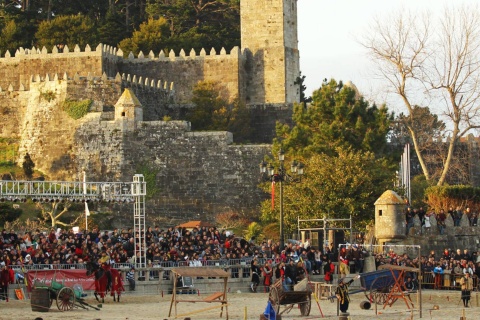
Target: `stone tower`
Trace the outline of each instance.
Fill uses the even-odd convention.
[[[375,203],[375,237],[380,245],[386,242],[395,242],[406,238],[406,232],[405,215],[404,211],[405,207],[405,202],[397,193],[391,190],[386,190]]]
[[[241,20],[241,41],[242,49],[248,52],[246,67],[247,71],[246,88],[246,104],[268,104],[285,103],[290,104],[299,101],[299,88],[294,83],[299,74],[299,59],[297,25],[297,0],[241,0],[240,4]]]
[[[121,122],[123,124],[123,128],[133,130],[135,128],[137,121],[143,121],[143,109],[140,102],[136,96],[130,88],[126,88],[119,99],[115,105],[115,121]]]

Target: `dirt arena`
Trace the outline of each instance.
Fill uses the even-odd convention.
[[[219,309],[215,308],[219,303],[178,303],[177,308],[177,317],[168,317],[171,295],[159,296],[136,296],[125,294],[121,303],[114,303],[109,297],[102,306],[101,311],[77,309],[66,312],[60,312],[54,303],[48,312],[32,312],[29,300],[12,300],[8,302],[0,301],[0,319],[58,320],[77,319],[93,320],[122,319],[182,319],[189,318],[193,320],[202,319],[219,319]],[[460,299],[460,291],[438,291],[424,290],[422,293],[423,319],[438,319],[445,320],[454,319],[459,320],[465,311],[465,319],[480,319],[480,312],[479,301],[475,293],[472,294],[472,307],[464,309]],[[375,315],[375,308],[373,304],[370,310],[361,310],[360,305],[365,299],[363,293],[351,294],[350,314],[349,319],[420,319],[419,311],[415,309],[413,313],[407,309],[404,300],[399,300],[392,306],[385,309],[378,307],[378,315]],[[265,293],[230,293],[228,297],[229,319],[259,319],[266,307],[269,295]],[[310,316],[306,317],[300,316],[300,311],[296,306],[288,313],[282,314],[282,319],[317,319],[322,318],[322,313],[325,319],[337,319],[337,304],[324,300],[319,300],[319,306],[313,299]],[[89,297],[85,300],[94,305],[98,304],[94,299]],[[412,299],[416,306],[416,295],[412,295]],[[187,295],[188,299],[202,298]],[[438,305],[439,309],[434,311],[434,305]]]

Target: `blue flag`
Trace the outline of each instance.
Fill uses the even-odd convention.
[[[276,313],[273,307],[272,306],[270,301],[269,300],[266,308],[264,312],[264,316],[268,319],[271,320],[276,320]]]

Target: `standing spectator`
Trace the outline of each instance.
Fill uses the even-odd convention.
[[[338,286],[335,293],[338,300],[339,300],[340,304],[340,311],[345,314],[348,310],[350,300],[349,296],[348,287],[353,283],[354,279],[352,279],[346,283],[344,282],[344,278],[340,278],[338,281]],[[357,278],[360,278],[360,275],[358,275]]]
[[[425,222],[426,211],[422,208],[424,207],[420,207],[418,210],[417,214],[418,216],[422,227],[424,226]]]
[[[310,263],[310,266],[312,274],[319,274],[318,270],[318,266],[316,262],[315,255],[315,249],[314,247],[310,247],[307,253],[307,258]]]
[[[340,250],[339,258],[340,262],[339,267],[340,265],[340,277],[342,278],[350,274],[349,265],[349,260],[350,258],[347,252],[345,247],[342,247]]]
[[[437,264],[433,270],[434,276],[434,289],[441,289],[442,276],[444,272],[442,267],[440,263],[437,263]]]
[[[290,286],[294,285],[297,277],[297,269],[293,259],[291,257],[287,266],[285,266],[285,282],[288,288],[287,292],[288,291],[290,290]]]
[[[453,258],[449,250],[450,249],[445,248],[443,254],[443,258],[448,261],[452,258]]]
[[[284,291],[289,291],[289,286],[287,282],[287,278],[286,271],[285,263],[282,261],[277,267],[276,277],[278,278],[279,277],[281,278],[282,284]]]
[[[362,250],[358,248],[358,245],[354,244],[353,246],[353,250],[351,253],[352,258],[355,264],[355,272],[358,273],[363,273],[364,263],[364,258]]]
[[[470,253],[469,253],[468,249],[464,249],[463,253],[461,255],[461,259],[467,260],[468,261],[472,260],[471,257]]]
[[[445,212],[443,209],[441,209],[437,217],[437,224],[439,231],[439,232],[442,236],[444,234],[445,224],[446,217]]]
[[[327,284],[332,284],[333,279],[333,275],[335,271],[335,266],[332,262],[331,259],[328,259],[324,266],[324,279]]]
[[[314,254],[315,258],[316,270],[316,274],[319,275],[320,273],[321,268],[322,264],[322,252],[318,249],[316,249]]]
[[[258,266],[258,262],[256,256],[251,262],[251,274],[252,272],[251,279],[251,285],[250,285],[252,292],[256,293],[257,292],[257,288],[260,283],[260,279],[259,277],[260,273],[260,269]]]
[[[405,214],[406,222],[406,235],[408,236],[410,230],[414,225],[414,217],[415,213],[413,212],[411,206],[407,207]]]
[[[271,264],[271,260],[268,260],[264,266],[263,269],[263,276],[264,278],[263,283],[265,288],[265,292],[269,292],[270,291],[269,288],[272,283],[272,276],[273,270]]]
[[[448,211],[447,212],[450,217],[451,215],[452,220],[455,220],[455,214],[456,214],[454,209],[452,208],[454,207],[449,207]]]
[[[461,298],[463,301],[464,307],[468,307],[469,302],[470,300],[471,292],[473,289],[473,280],[470,274],[468,272],[464,274],[464,276],[460,279],[461,289]]]
[[[471,226],[477,226],[478,222],[478,214],[476,211],[472,213],[470,221]]]
[[[430,233],[431,224],[430,217],[435,215],[435,211],[433,211],[431,212],[426,214],[424,217],[422,225],[422,229],[423,227],[425,231],[425,234],[429,235]]]
[[[454,226],[460,226],[460,222],[463,215],[463,213],[461,209],[461,207],[457,206],[455,211],[454,212]]]
[[[128,271],[126,275],[126,279],[129,283],[129,290],[131,291],[135,291],[135,268],[132,266],[130,270],[131,271]]]
[[[0,275],[0,288],[1,286],[0,295],[0,300],[4,300],[8,303],[8,286],[11,281],[10,277],[10,273],[8,269],[8,267],[5,262],[1,262],[0,264],[1,268]]]

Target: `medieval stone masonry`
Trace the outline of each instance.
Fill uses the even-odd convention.
[[[36,164],[36,169],[45,172],[51,179],[66,180],[76,179],[83,167],[91,180],[102,181],[130,180],[141,166],[148,166],[156,175],[158,191],[148,202],[147,214],[168,218],[211,217],[216,213],[231,210],[246,212],[256,211],[263,195],[257,186],[259,182],[258,165],[270,149],[268,144],[235,145],[233,136],[227,132],[192,132],[189,124],[182,117],[191,105],[192,89],[197,82],[206,80],[220,82],[231,100],[238,98],[249,106],[255,114],[252,121],[257,142],[271,142],[276,121],[290,122],[293,104],[299,100],[299,88],[294,83],[299,74],[299,59],[297,31],[297,0],[241,0],[241,48],[236,47],[228,52],[203,49],[199,52],[152,52],[126,55],[119,49],[104,45],[68,48],[20,48],[13,53],[5,52],[0,59],[0,137],[10,137],[19,140],[18,162],[27,151]],[[90,112],[78,120],[71,119],[61,107],[66,100],[80,101],[86,99],[92,100]],[[166,115],[175,121],[162,121]]]

